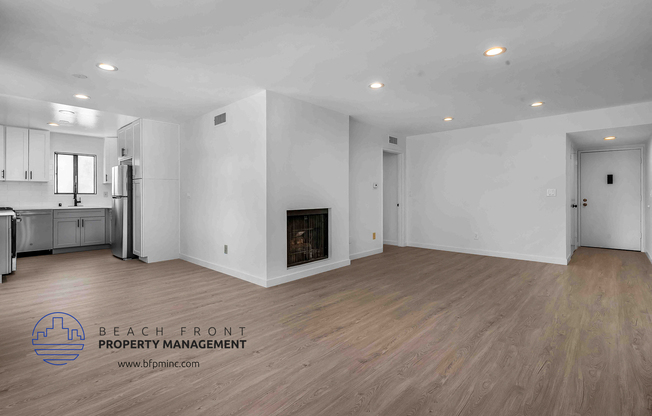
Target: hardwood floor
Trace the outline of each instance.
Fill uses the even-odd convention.
[[[356,415],[652,415],[652,268],[643,253],[579,248],[569,267],[386,245],[384,253],[354,261],[351,266],[276,287],[266,289],[179,260],[152,264],[116,260],[106,250],[19,259],[19,270],[0,286],[0,415]],[[81,321],[86,333],[86,346],[77,360],[61,367],[50,366],[35,355],[31,342],[32,328],[43,315],[54,311],[68,312]],[[245,327],[245,349],[135,349],[107,350],[97,348],[99,339],[207,339],[191,336],[193,326],[218,328],[229,327]],[[198,360],[200,368],[118,368],[118,360]],[[120,327],[120,337],[99,336],[99,327]],[[126,330],[132,326],[138,335],[142,326],[150,327],[150,336],[127,337]],[[164,327],[164,337],[155,337],[154,327]],[[183,337],[178,334],[182,326],[190,330]]]

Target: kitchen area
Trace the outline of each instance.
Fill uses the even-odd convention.
[[[21,258],[38,255],[54,255],[92,250],[106,250],[109,261],[137,259],[146,263],[178,258],[178,209],[179,204],[178,167],[179,125],[130,117],[112,117],[108,115],[101,126],[103,133],[115,131],[112,135],[101,137],[57,131],[58,124],[47,130],[32,126],[0,125],[0,272],[3,283],[8,283],[20,268]],[[48,103],[50,107],[63,107],[56,112],[79,113],[83,111]],[[111,131],[110,124],[129,122]]]

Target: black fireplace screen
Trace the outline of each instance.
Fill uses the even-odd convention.
[[[287,261],[288,267],[294,266],[328,258],[328,209],[313,209],[309,210],[299,210],[287,211]]]

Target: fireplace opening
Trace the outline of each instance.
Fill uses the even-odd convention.
[[[328,258],[328,209],[310,209],[308,210],[291,210],[287,211],[287,266],[290,267]]]

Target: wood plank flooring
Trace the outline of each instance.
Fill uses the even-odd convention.
[[[391,415],[651,415],[652,407],[652,268],[643,253],[579,248],[569,267],[429,250],[386,246],[383,254],[353,261],[351,266],[276,287],[266,289],[178,260],[153,264],[117,260],[106,250],[19,259],[19,270],[0,286],[0,415]],[[164,327],[164,338],[195,339],[190,332],[179,337],[179,327],[245,327],[246,348],[230,350],[105,350],[98,347],[99,327],[121,326],[121,339],[149,339],[142,336],[126,337],[126,329],[148,326],[154,340],[153,327]],[[84,324],[87,345],[78,360],[60,368],[48,365],[35,355],[31,342],[32,329],[40,317],[55,310],[70,313]],[[142,359],[199,361],[200,368],[118,368],[117,361]]]

